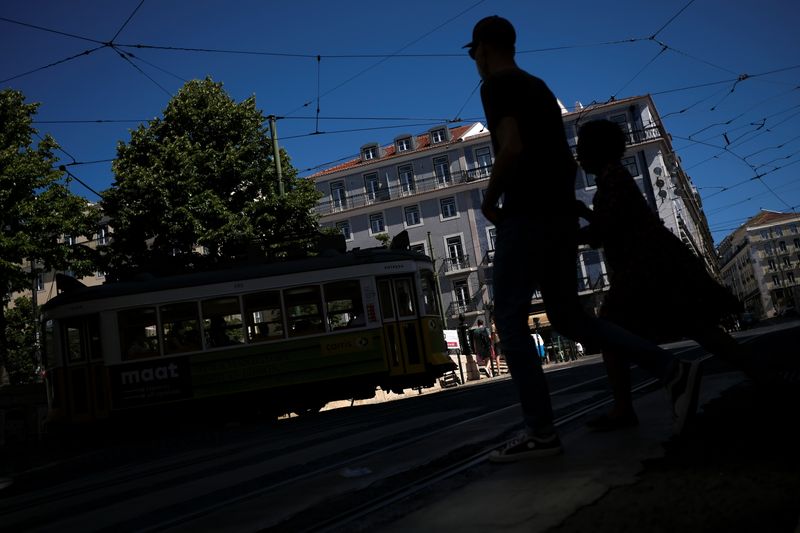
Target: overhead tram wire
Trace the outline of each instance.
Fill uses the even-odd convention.
[[[695,0],[690,0],[687,4],[668,20],[655,32],[651,35],[651,39],[655,39],[659,33],[660,33],[667,27],[680,15],[690,6],[694,3]]]
[[[66,165],[62,165],[57,168],[61,171],[66,173],[70,177],[102,200],[103,196],[82,180],[69,170]]]
[[[171,98],[173,97],[173,94],[171,93],[154,79],[146,73],[127,56],[127,52],[117,49],[117,47],[112,45],[112,47],[122,59],[128,63],[132,67],[144,76]]]
[[[144,0],[141,0],[140,2],[130,15],[128,17],[116,33],[109,42],[113,43],[114,41],[119,35],[131,20],[144,3]]]
[[[362,70],[318,96],[318,98],[323,98],[359,77],[365,73],[382,64],[392,57],[413,45],[428,36],[434,33],[457,18],[470,11],[486,0],[479,0],[468,7],[422,35],[403,46],[393,54],[382,59]],[[307,101],[306,103],[291,111],[282,115],[286,116],[290,115],[309,105]]]
[[[373,127],[361,128],[357,128],[342,130],[326,131],[314,132],[290,136],[285,136],[280,139],[284,140],[288,140],[323,135],[369,131],[373,131],[391,129],[396,129],[408,127],[416,127],[436,125],[442,124],[438,121],[434,122],[433,121],[424,123],[399,125],[392,125]]]
[[[100,40],[94,39],[79,35],[61,31],[52,29],[7,18],[8,17],[0,17],[0,21],[2,21],[47,32],[82,40],[102,45],[108,45],[109,43]]]
[[[10,81],[35,73],[67,62],[80,57],[88,55],[96,51],[110,46],[106,44],[102,44],[102,45],[82,52],[48,64],[23,73],[21,73],[6,79],[0,80],[0,83],[4,83]]]

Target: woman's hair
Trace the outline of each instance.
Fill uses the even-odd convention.
[[[607,120],[597,120],[588,122],[579,128],[579,143],[588,151],[594,154],[603,154],[605,159],[615,161],[621,159],[624,154],[626,146],[625,136],[618,124]]]

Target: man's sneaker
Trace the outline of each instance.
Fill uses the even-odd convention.
[[[560,454],[563,450],[558,435],[554,433],[546,437],[537,437],[524,433],[518,437],[508,442],[504,449],[492,452],[488,459],[492,462],[500,463],[511,462],[533,458],[550,456]]]
[[[688,361],[678,360],[673,375],[666,385],[666,389],[673,406],[673,433],[678,436],[683,430],[688,420],[696,413],[701,376],[699,360]]]

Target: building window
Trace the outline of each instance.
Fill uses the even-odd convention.
[[[788,282],[793,285],[795,284],[795,278],[794,273],[790,272],[786,274]]]
[[[383,212],[369,215],[370,234],[372,235],[381,233],[385,232],[385,228]]]
[[[466,311],[467,305],[469,301],[469,288],[467,280],[459,280],[453,282],[454,300],[458,308],[458,313],[462,313]]]
[[[398,172],[401,194],[405,196],[415,193],[415,185],[412,165],[409,164],[398,167]]]
[[[353,238],[349,221],[341,221],[336,223],[336,227],[339,232],[343,235],[346,241],[351,241]]]
[[[413,205],[404,207],[404,218],[406,227],[421,225],[421,220],[419,206],[417,205]]]
[[[344,209],[347,205],[345,193],[345,187],[343,181],[338,181],[330,183],[331,199],[332,210],[337,211]]]
[[[765,244],[764,248],[766,255],[773,255],[774,252],[773,249],[772,243],[769,242]]]
[[[784,267],[791,268],[791,262],[789,257],[784,257],[783,260]]]
[[[44,278],[42,273],[38,273],[36,277],[35,284],[36,290],[39,291],[43,291],[44,289]]]
[[[368,201],[375,201],[378,197],[379,182],[377,173],[372,173],[364,176],[365,189]]]
[[[98,234],[97,243],[99,245],[104,245],[108,244],[108,225],[101,225],[98,230]]]
[[[584,176],[585,184],[585,188],[591,188],[596,186],[596,179],[595,175],[592,174],[581,170]]]
[[[790,224],[790,229],[791,233],[796,234],[798,233],[798,228],[796,224],[792,224],[791,226]]]
[[[609,117],[609,120],[617,124],[625,135],[626,144],[630,144],[629,132],[630,134],[630,128],[628,120],[626,114],[621,114],[619,115],[613,115]]]
[[[452,183],[452,179],[450,175],[449,164],[449,159],[445,156],[443,157],[438,157],[433,159],[434,172],[439,186],[444,186]]]
[[[95,273],[95,277],[98,278],[105,278],[106,274],[104,271],[96,271]]]
[[[787,250],[787,246],[785,242],[786,241],[779,241],[779,248],[781,252],[786,252]]]
[[[451,264],[451,270],[456,269],[464,268],[466,262],[462,242],[460,235],[446,238],[447,255]]]
[[[362,149],[362,160],[367,161],[377,158],[378,154],[378,146],[369,146]]]
[[[418,253],[425,254],[426,254],[425,244],[423,243],[417,243],[413,244],[410,244],[410,250]]]
[[[782,236],[783,234],[782,229],[779,225],[778,227],[775,227],[774,230],[776,236]]]
[[[487,230],[488,236],[488,241],[489,249],[493,251],[494,250],[496,249],[496,236],[497,232],[496,228],[492,227]]]
[[[487,177],[490,175],[492,163],[491,155],[489,147],[485,147],[476,150],[476,161],[478,169],[477,173],[478,177]]]
[[[441,217],[443,220],[458,217],[458,212],[456,206],[455,197],[440,198]]]
[[[775,286],[779,286],[781,285],[779,277],[777,275],[773,275],[772,278],[773,283]]]
[[[769,239],[769,232],[766,230],[762,230],[760,233],[762,240],[766,240]]]
[[[639,172],[635,157],[625,157],[621,159],[621,163],[632,176],[638,176]]]
[[[399,153],[411,150],[411,146],[412,146],[410,137],[407,137],[396,140],[396,149],[398,153]]]
[[[769,270],[771,271],[775,271],[776,269],[776,264],[774,260],[770,259],[768,262]]]
[[[443,142],[446,140],[446,133],[444,128],[440,128],[442,129],[437,129],[430,132],[431,144],[435,144]]]
[[[795,248],[800,248],[800,239],[796,238],[793,241]]]
[[[64,237],[64,243],[69,246],[72,246],[76,244],[76,240],[75,236],[67,234],[65,234]]]

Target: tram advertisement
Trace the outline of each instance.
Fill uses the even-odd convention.
[[[183,357],[164,360],[154,360],[138,363],[115,366],[111,370],[111,375],[114,407],[119,408],[129,408],[148,404],[188,399],[191,395],[191,382],[188,358]]]

